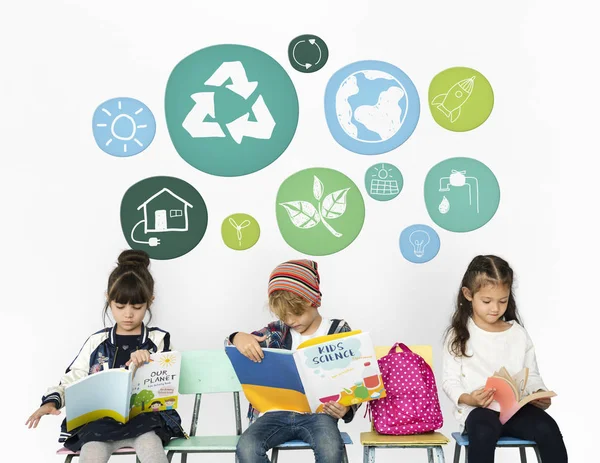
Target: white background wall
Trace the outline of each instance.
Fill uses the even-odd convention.
[[[308,166],[339,168],[362,188],[367,207],[364,229],[352,246],[337,254],[317,259],[321,268],[324,316],[345,317],[353,327],[370,331],[378,344],[427,343],[435,345],[435,369],[441,373],[441,335],[448,322],[459,282],[469,260],[478,253],[496,253],[508,259],[518,275],[517,298],[525,324],[537,347],[539,364],[546,383],[558,393],[550,412],[561,426],[572,462],[590,462],[597,403],[594,384],[589,378],[597,364],[597,228],[591,224],[598,207],[597,150],[597,54],[591,54],[592,15],[572,5],[568,9],[549,1],[480,2],[283,1],[173,2],[108,0],[101,2],[57,1],[24,1],[2,4],[0,18],[2,61],[0,84],[2,292],[3,376],[2,461],[60,461],[54,454],[61,417],[46,417],[35,432],[22,426],[47,386],[55,384],[87,336],[100,327],[105,283],[119,252],[127,247],[119,222],[119,203],[128,186],[151,175],[172,175],[190,182],[205,197],[209,212],[209,231],[195,250],[177,260],[152,262],[157,288],[154,323],[170,331],[178,349],[218,348],[230,331],[255,329],[272,318],[266,309],[266,282],[271,268],[285,259],[303,257],[285,244],[275,224],[274,203],[277,188],[287,176]],[[239,43],[259,48],[278,60],[292,77],[300,98],[300,117],[295,139],[277,162],[257,173],[239,178],[217,178],[195,170],[180,158],[169,141],[162,103],[168,74],[181,59],[200,48],[220,43]],[[376,158],[354,154],[341,148],[329,134],[324,118],[323,98],[326,81],[339,67],[363,59],[387,60],[404,70],[415,83],[422,99],[421,119],[412,137],[402,147]],[[404,261],[396,244],[401,229],[414,223],[430,223],[422,195],[424,176],[435,163],[452,156],[473,156],[488,165],[499,179],[502,197],[496,217],[482,229],[464,235],[438,230],[443,244],[436,260],[420,266]],[[497,99],[490,119],[478,129],[461,135],[444,130],[433,121],[425,100],[432,76],[451,66],[473,66],[491,81]],[[97,149],[90,130],[92,113],[99,103],[116,96],[133,96],[151,107],[158,122],[155,142],[140,155],[119,160]],[[319,34],[329,46],[330,58],[324,69],[312,75],[295,72],[286,58],[289,40],[305,33]],[[400,196],[390,203],[377,203],[365,195],[364,171],[376,161],[392,162],[401,169],[406,183]],[[260,242],[248,252],[233,252],[220,241],[220,222],[233,212],[249,212],[263,227]],[[227,433],[234,431],[229,396],[205,399],[199,433]],[[359,434],[370,426],[361,414],[349,425],[341,425],[359,443]],[[447,435],[456,429],[448,400],[440,390]],[[189,461],[233,462],[232,455],[192,456]],[[280,457],[287,462],[312,461],[308,452],[291,452]],[[424,461],[424,451],[402,451],[402,462]],[[401,458],[391,451],[379,451],[377,461],[390,462]],[[498,451],[498,462],[515,461],[516,451]],[[360,444],[350,447],[350,462],[362,461]],[[191,402],[184,400],[181,409],[187,427]]]

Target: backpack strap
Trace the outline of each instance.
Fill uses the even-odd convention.
[[[331,325],[327,334],[329,335],[338,333],[340,328],[344,326],[345,322],[343,319],[332,319],[331,321]]]
[[[401,348],[403,352],[408,352],[412,353],[412,352],[405,344],[401,343],[395,343],[388,353],[388,355],[394,353],[396,353],[396,349],[399,347]]]

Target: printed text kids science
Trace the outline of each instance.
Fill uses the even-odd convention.
[[[313,358],[312,362],[316,365],[320,364],[354,357],[355,355],[352,349],[345,348],[344,343],[340,342],[339,343],[326,345],[318,348],[319,356]]]

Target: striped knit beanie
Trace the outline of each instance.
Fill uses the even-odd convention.
[[[320,280],[317,263],[309,260],[291,260],[281,264],[274,269],[270,276],[268,288],[268,293],[269,297],[273,292],[280,290],[291,292],[303,298],[309,302],[315,307],[320,307],[322,295],[319,288]]]

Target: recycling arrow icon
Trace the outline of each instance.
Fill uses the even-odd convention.
[[[304,73],[309,73],[314,72],[320,69],[326,64],[328,57],[328,48],[324,41],[319,37],[312,35],[302,35],[292,40],[289,45],[288,50],[288,55],[291,65],[297,70]]]
[[[200,171],[214,175],[230,177],[250,174],[268,166],[281,156],[293,139],[298,123],[299,108],[297,92],[289,75],[279,62],[261,50],[243,45],[224,44],[214,45],[198,50],[183,58],[173,69],[168,80],[165,93],[165,115],[170,138],[176,151],[184,161]],[[303,43],[297,49],[303,50]]]
[[[299,44],[306,41],[302,40],[295,43],[293,49],[292,53],[292,57],[297,65],[304,67],[308,70],[308,69],[314,65],[310,63],[302,63],[297,60],[296,55],[296,49]],[[308,39],[308,44],[315,45],[318,51],[318,58],[314,64],[315,66],[319,64],[322,58],[322,52],[321,48],[315,39]]]
[[[183,128],[194,138],[222,138],[227,136],[221,124],[215,121],[206,121],[207,116],[215,119],[215,92],[200,92],[190,95],[195,104],[185,118],[182,124]],[[256,121],[249,121],[250,113],[246,113],[225,125],[230,136],[237,144],[241,144],[244,137],[259,139],[270,139],[276,124],[262,96],[260,94],[251,108]],[[233,61],[231,62],[223,62],[213,74],[204,82],[204,86],[221,87],[231,79],[231,83],[224,87],[247,100],[254,94],[259,82],[248,80],[242,61]]]

